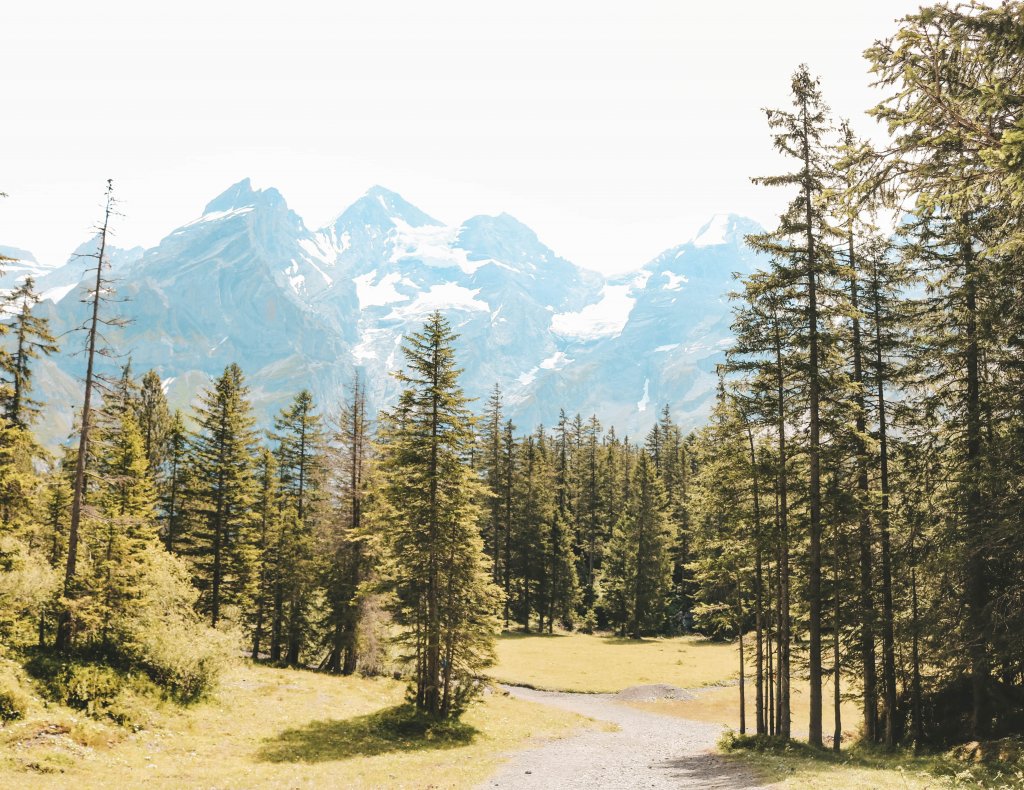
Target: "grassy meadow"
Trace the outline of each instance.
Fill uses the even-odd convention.
[[[457,724],[431,728],[411,718],[403,706],[405,685],[388,679],[344,678],[302,671],[276,669],[240,662],[228,672],[214,698],[185,709],[169,704],[158,705],[139,731],[93,720],[61,706],[34,704],[26,719],[0,727],[0,786],[20,789],[141,787],[152,788],[214,788],[285,787],[291,788],[472,787],[490,774],[508,752],[525,747],[531,739],[556,737],[592,723],[570,713],[492,693],[470,709]]]
[[[551,635],[532,635],[512,633],[502,635],[497,642],[497,664],[489,670],[490,676],[499,682],[547,690],[595,693],[616,692],[631,686],[659,683],[691,688],[728,683],[738,676],[736,647],[727,643],[713,642],[697,636],[633,640],[603,634],[559,633]]]

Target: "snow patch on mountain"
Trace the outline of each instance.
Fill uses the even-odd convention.
[[[539,365],[539,369],[550,370],[559,370],[563,368],[574,361],[573,359],[568,357],[563,351],[556,351],[554,354],[542,361]]]
[[[470,289],[453,282],[448,282],[432,286],[428,291],[418,294],[412,303],[394,308],[386,318],[388,320],[403,320],[425,316],[437,310],[443,311],[454,310],[470,312],[475,311],[490,312],[490,307],[487,303],[476,298],[481,289]]]
[[[77,284],[59,286],[48,289],[44,291],[40,294],[42,300],[50,300],[55,304],[59,302],[69,293],[74,290]]]
[[[650,403],[649,386],[650,382],[649,378],[645,378],[644,383],[643,394],[641,400],[637,402],[637,408],[638,412],[643,413],[647,408]]]
[[[660,273],[666,278],[667,282],[664,286],[664,290],[679,290],[682,286],[684,284],[689,282],[688,278],[684,275],[677,274],[667,270]]]
[[[396,232],[395,248],[389,262],[397,264],[406,259],[417,260],[429,266],[444,268],[456,267],[469,276],[491,260],[469,260],[467,250],[455,246],[461,229],[457,227],[430,225],[413,226],[397,217],[392,217]]]
[[[626,324],[636,300],[631,294],[634,287],[632,283],[616,285],[605,285],[602,290],[602,297],[599,302],[585,306],[582,310],[575,312],[557,313],[552,316],[551,330],[559,336],[583,340],[592,340],[619,335]]]
[[[352,348],[353,357],[357,363],[361,363],[378,358],[378,353],[382,347],[386,347],[387,341],[393,340],[393,332],[388,329],[365,327],[360,336],[360,342]],[[399,334],[399,343],[401,338]]]
[[[375,306],[382,306],[397,302],[405,301],[411,298],[398,292],[394,286],[400,283],[415,287],[413,283],[406,279],[398,272],[392,272],[387,274],[376,283],[372,282],[377,276],[377,270],[375,269],[370,272],[353,278],[361,310]]]
[[[538,373],[542,370],[547,370],[558,371],[575,361],[562,351],[557,351],[539,363],[528,371],[519,375],[517,379],[518,383],[524,387],[529,386],[536,378]]]

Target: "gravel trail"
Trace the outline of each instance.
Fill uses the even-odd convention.
[[[651,713],[616,702],[613,695],[548,692],[508,686],[508,691],[515,697],[554,706],[618,725],[614,732],[586,731],[570,737],[551,741],[515,754],[481,788],[527,788],[531,789],[594,788],[727,788],[735,790],[759,790],[764,787],[750,773],[712,753],[722,730],[721,726]]]

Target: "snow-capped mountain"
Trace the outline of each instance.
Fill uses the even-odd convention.
[[[665,252],[633,274],[608,280],[557,256],[529,228],[507,214],[471,217],[458,225],[445,225],[383,187],[373,187],[325,228],[310,231],[275,189],[257,190],[245,179],[210,201],[199,217],[168,234],[154,249],[111,250],[110,258],[120,300],[109,307],[131,322],[107,335],[113,346],[130,355],[135,372],[157,369],[174,404],[184,407],[200,386],[236,360],[245,370],[259,414],[265,420],[307,385],[326,411],[335,411],[342,390],[358,370],[367,381],[375,406],[390,404],[398,388],[390,372],[401,364],[400,340],[436,308],[445,312],[458,333],[463,382],[470,395],[483,399],[496,381],[506,393],[512,418],[522,431],[554,422],[560,410],[596,414],[625,434],[646,430],[666,402],[683,424],[701,422],[714,389],[714,369],[728,340],[729,308],[726,302],[733,272],[751,272],[757,260],[743,245],[743,235],[758,230],[753,222],[732,215],[715,217],[689,242]],[[86,318],[80,282],[92,259],[80,257],[96,249],[91,239],[63,267],[47,268],[22,250],[4,253],[24,262],[8,266],[1,288],[31,273],[48,301],[42,305],[59,333],[70,332]],[[53,416],[41,430],[47,440],[59,440],[69,430],[83,363],[72,331],[60,355],[39,368],[39,384]],[[112,369],[127,359],[106,361]]]

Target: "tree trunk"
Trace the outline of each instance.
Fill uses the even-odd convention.
[[[967,484],[966,500],[967,522],[966,526],[967,544],[966,594],[968,607],[967,627],[972,703],[971,725],[973,738],[980,739],[987,737],[990,731],[991,715],[987,689],[990,667],[987,651],[988,637],[986,605],[987,597],[985,550],[986,524],[981,487],[982,418],[981,414],[979,341],[978,337],[974,251],[969,241],[960,248],[965,270],[964,284],[966,315],[966,450]]]
[[[791,731],[790,694],[790,602],[788,510],[787,451],[786,447],[784,370],[782,364],[782,341],[779,327],[776,322],[775,333],[775,344],[777,376],[778,462],[779,466],[777,483],[778,499],[777,513],[779,538],[778,579],[778,621],[777,638],[778,642],[777,681],[777,734],[788,741]]]
[[[892,585],[890,526],[890,499],[888,457],[887,422],[884,375],[884,363],[882,347],[880,288],[876,273],[872,287],[875,339],[875,365],[878,419],[880,490],[879,526],[882,570],[882,594],[883,612],[882,622],[884,706],[885,710],[884,731],[884,743],[888,749],[895,746],[896,675],[895,664],[894,613]]]
[[[747,431],[751,460],[751,471],[754,517],[755,565],[755,679],[756,689],[755,705],[756,733],[762,736],[765,732],[763,680],[763,626],[762,622],[763,606],[763,589],[761,523],[759,481],[757,471],[755,448],[752,431],[748,422]]]
[[[853,274],[850,281],[851,303],[853,315],[852,328],[852,344],[856,413],[855,423],[856,437],[859,529],[858,533],[860,560],[860,638],[864,739],[871,744],[877,741],[877,681],[874,630],[875,615],[873,598],[871,525],[869,510],[869,483],[866,438],[866,416],[863,365],[863,349],[859,311],[859,297],[853,228],[848,231],[848,257]]]
[[[808,373],[809,397],[809,437],[808,450],[809,472],[809,537],[807,595],[809,611],[809,705],[808,744],[818,747],[822,746],[821,588],[821,503],[819,350],[816,258],[812,200],[809,121],[806,106],[803,115],[804,132],[803,145],[805,182],[804,192],[807,250],[807,295],[809,342]]]

